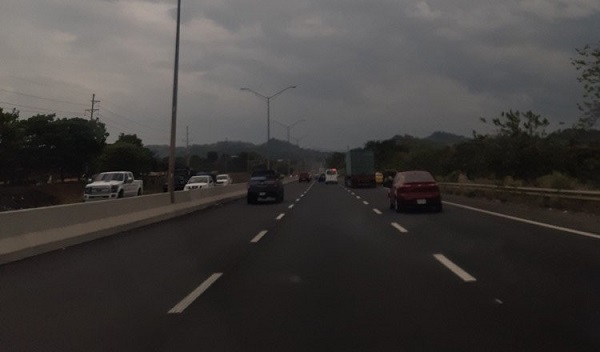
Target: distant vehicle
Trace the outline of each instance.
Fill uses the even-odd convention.
[[[194,174],[197,176],[210,176],[213,180],[214,183],[216,183],[216,179],[217,173],[215,172],[201,171]]]
[[[135,180],[132,172],[126,171],[113,171],[101,173],[95,178],[93,182],[86,185],[84,191],[84,201],[102,200],[138,196],[143,194],[143,180]]]
[[[213,188],[215,185],[211,176],[207,175],[203,175],[201,176],[192,176],[188,181],[184,188],[185,191],[199,189]]]
[[[233,183],[232,178],[227,174],[220,174],[216,176],[216,185],[219,186],[225,186],[229,185]]]
[[[299,182],[310,182],[312,179],[312,177],[310,173],[308,172],[301,172],[299,175]]]
[[[349,187],[376,187],[376,182],[374,160],[374,154],[372,150],[354,149],[347,152],[345,157],[346,169],[345,184]]]
[[[375,175],[375,179],[377,184],[382,184],[384,179],[383,173],[379,172],[376,172]]]
[[[409,208],[430,208],[437,212],[442,212],[442,205],[440,191],[438,186],[433,176],[428,171],[406,171],[402,172],[398,172],[391,183],[388,195],[390,203],[390,208],[400,212]]]
[[[325,182],[326,178],[326,177],[325,173],[321,173],[318,178],[318,182]]]
[[[193,169],[181,168],[174,170],[174,190],[179,191],[183,190],[188,181],[191,176],[195,175],[195,171]],[[163,192],[168,192],[168,183],[163,183]]]
[[[275,202],[280,203],[284,200],[284,187],[280,177],[274,170],[259,170],[252,173],[248,183],[247,200],[247,204],[255,204],[260,199],[274,198]]]
[[[327,169],[325,172],[325,183],[328,184],[333,183],[337,184],[338,182],[338,173],[336,169]]]

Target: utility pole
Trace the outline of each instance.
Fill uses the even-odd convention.
[[[100,110],[96,108],[96,110],[94,107],[95,103],[99,103],[101,101],[95,100],[95,94],[93,94],[91,102],[92,103],[91,108],[92,109],[88,109],[84,110],[87,112],[88,110],[90,113],[90,121],[94,120],[93,119],[93,116],[94,112]]]
[[[186,126],[186,147],[187,161],[186,163],[188,170],[190,166],[190,157],[189,140],[189,126]]]

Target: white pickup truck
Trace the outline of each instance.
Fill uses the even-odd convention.
[[[139,196],[143,194],[143,180],[135,180],[132,172],[126,171],[113,171],[98,174],[92,183],[86,184],[84,192],[84,201],[113,199],[126,197]]]

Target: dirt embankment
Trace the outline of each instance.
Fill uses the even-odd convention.
[[[0,186],[0,211],[4,211],[24,209],[72,203],[82,202],[84,183],[73,182],[75,183],[66,183],[46,184],[26,186]]]

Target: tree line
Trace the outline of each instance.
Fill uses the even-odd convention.
[[[421,169],[428,170],[442,179],[456,182],[461,174],[472,180],[483,179],[496,182],[558,188],[571,188],[573,182],[594,187],[600,187],[600,131],[592,129],[572,128],[561,130],[548,134],[544,131],[549,122],[532,112],[507,111],[490,121],[496,128],[495,133],[487,134],[474,133],[472,138],[450,145],[443,145],[409,136],[397,136],[388,140],[367,142],[364,147],[374,152],[377,170],[408,170]],[[482,119],[485,124],[489,121]]]
[[[575,49],[579,57],[571,59],[571,63],[580,75],[576,79],[584,86],[583,101],[576,105],[583,114],[573,127],[547,134],[546,130],[550,121],[531,111],[523,112],[509,110],[492,119],[481,118],[482,123],[495,126],[495,132],[488,134],[480,134],[474,131],[471,139],[449,145],[442,145],[409,136],[397,136],[388,140],[367,142],[364,147],[374,152],[377,170],[398,170],[425,169],[444,179],[456,181],[459,174],[464,175],[471,179],[481,178],[498,182],[519,183],[557,188],[567,188],[576,183],[600,188],[600,131],[595,128],[600,117],[600,45],[594,47],[587,45],[580,49]],[[334,153],[326,161],[330,167],[344,168],[343,153]]]
[[[55,114],[40,114],[24,119],[20,118],[17,110],[7,112],[0,108],[0,183],[17,185],[48,182],[49,180],[86,179],[97,173],[110,170],[123,170],[132,171],[136,177],[142,177],[152,172],[165,172],[168,168],[168,157],[160,157],[143,144],[142,140],[135,134],[120,134],[114,143],[106,143],[108,135],[105,125],[97,119],[91,120],[77,117],[71,118],[56,118]],[[180,150],[175,160],[176,169],[190,168],[197,171],[244,172],[266,165],[266,161],[262,154],[256,151],[245,151],[231,155],[214,151],[207,151],[206,156],[192,155]],[[286,173],[302,164],[297,158],[273,159],[270,164],[281,173]]]

